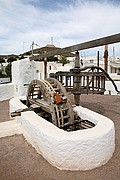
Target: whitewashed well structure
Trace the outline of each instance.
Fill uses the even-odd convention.
[[[90,129],[74,131],[72,132],[68,132],[60,129],[51,123],[47,121],[33,112],[32,111],[22,112],[22,115],[9,122],[0,123],[0,137],[9,136],[15,134],[23,134],[24,136],[31,145],[36,148],[37,152],[43,155],[46,160],[54,166],[62,170],[89,170],[100,166],[105,164],[112,156],[115,149],[115,131],[113,122],[109,119],[99,114],[87,109],[77,105],[74,109],[77,113],[82,119],[88,119],[96,125],[96,126]],[[10,111],[13,112],[19,109],[24,109],[27,107],[21,103],[18,97],[17,97],[10,100]],[[20,99],[24,99],[24,97],[20,97]]]
[[[87,109],[77,105],[74,109],[77,113],[82,119],[92,121],[95,125],[95,127],[88,129],[84,130],[80,130],[69,132],[60,129],[51,123],[36,114],[32,111],[22,112],[21,115],[15,118],[8,122],[0,123],[0,138],[3,137],[10,136],[16,134],[23,134],[26,139],[37,151],[39,153],[50,163],[54,166],[62,170],[89,170],[98,167],[107,163],[112,156],[115,149],[115,130],[113,122],[109,119],[99,114]],[[36,79],[36,70],[34,61],[30,61],[29,59],[24,59],[19,61],[13,62],[13,67],[12,71],[13,75],[13,79],[11,88],[15,88],[10,91],[15,92],[11,96],[15,96],[10,101],[10,113],[18,110],[27,108],[27,106],[22,103],[19,99],[24,99],[27,97],[20,97],[26,95],[26,91],[29,83],[34,79]]]

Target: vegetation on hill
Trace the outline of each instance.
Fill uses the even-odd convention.
[[[11,69],[12,66],[10,62],[6,67],[5,70],[7,78],[8,77],[10,77],[10,80],[12,78],[12,74]]]

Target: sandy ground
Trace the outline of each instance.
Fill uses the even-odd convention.
[[[95,111],[108,117],[114,121],[116,132],[116,148],[112,158],[111,158],[107,164],[98,168],[88,171],[63,171],[56,168],[51,165],[40,155],[36,151],[30,144],[28,144],[22,135],[17,135],[0,139],[0,180],[120,180],[120,96],[100,95],[81,95],[81,105]],[[0,102],[0,122],[10,120],[9,118],[8,101]]]

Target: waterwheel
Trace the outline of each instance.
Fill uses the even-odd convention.
[[[60,128],[64,128],[74,123],[74,113],[72,107],[72,105],[70,101],[67,97],[67,92],[66,90],[59,81],[53,78],[48,78],[50,79],[42,80],[33,80],[30,84],[28,88],[27,95],[27,100],[26,102],[27,106],[31,106],[37,105],[40,111],[44,112],[44,114],[46,114],[51,122],[55,125]]]

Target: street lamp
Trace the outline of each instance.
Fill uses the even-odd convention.
[[[32,45],[30,45],[30,51],[32,46],[32,57],[33,55],[34,45],[39,46],[37,47],[41,47],[37,44],[35,43],[34,42],[33,40]]]

